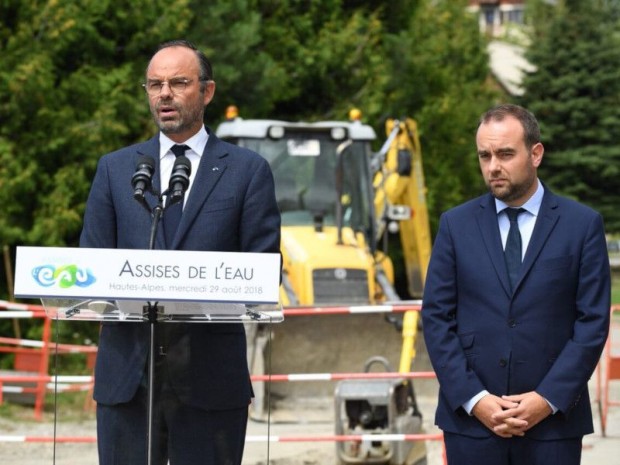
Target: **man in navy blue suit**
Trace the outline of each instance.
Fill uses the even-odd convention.
[[[273,177],[267,162],[258,154],[221,141],[203,125],[204,110],[214,96],[215,86],[211,65],[205,55],[187,41],[173,41],[161,45],[147,66],[145,86],[150,108],[159,133],[151,139],[106,155],[100,159],[87,203],[80,245],[84,247],[148,249],[152,215],[133,197],[132,179],[139,157],[150,156],[154,160],[153,187],[157,193],[167,188],[177,152],[187,157],[193,166],[177,228],[159,227],[155,241],[156,249],[278,253],[280,242],[280,217],[275,198]],[[243,324],[201,324],[170,323],[157,325],[155,375],[152,465],[193,465],[240,465],[243,453],[248,411],[252,390],[246,358],[246,342]],[[147,463],[147,362],[149,350],[149,324],[107,322],[102,325],[95,375],[94,397],[97,403],[98,444],[100,463],[104,465],[139,465]],[[144,198],[152,208],[156,205],[158,196],[148,193]]]
[[[442,215],[430,262],[424,294],[422,316],[426,344],[440,387],[435,422],[443,431],[449,465],[576,465],[580,463],[583,435],[594,432],[587,383],[597,364],[608,334],[610,310],[610,271],[602,217],[597,212],[572,200],[554,195],[538,178],[537,169],[542,162],[544,150],[537,121],[529,111],[514,105],[499,105],[482,116],[476,136],[477,151],[481,171],[490,193],[452,209]]]

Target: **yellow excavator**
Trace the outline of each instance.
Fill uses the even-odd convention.
[[[283,307],[362,307],[421,298],[431,247],[431,243],[421,151],[416,122],[410,118],[386,120],[386,138],[378,151],[372,150],[378,136],[370,125],[362,123],[360,110],[352,110],[347,121],[293,122],[263,119],[242,119],[235,107],[229,107],[227,118],[216,130],[217,137],[258,152],[269,162],[274,176],[277,201],[281,211],[283,268],[280,300]],[[291,317],[273,328],[260,328],[249,336],[250,365],[254,372],[301,373],[352,372],[363,366],[367,371],[378,359],[386,370],[412,371],[419,313],[390,314],[366,313],[362,311],[355,314]],[[276,383],[271,386],[271,407],[329,395],[336,397],[336,431],[341,434],[374,432],[399,433],[419,433],[421,421],[412,383],[404,380],[345,380],[332,392],[322,383]],[[372,447],[360,448],[337,442],[339,463],[419,464],[425,454],[415,454],[413,444],[379,443]],[[370,399],[363,394],[369,389],[384,391],[383,400]],[[264,408],[259,387],[254,415],[260,417]],[[395,272],[403,277],[396,291]],[[265,346],[269,346],[269,357],[265,356]],[[404,334],[401,339],[395,327]]]

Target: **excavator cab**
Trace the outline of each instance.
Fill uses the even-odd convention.
[[[374,250],[376,222],[374,218],[372,173],[370,163],[372,153],[371,142],[377,137],[371,127],[357,122],[292,123],[274,120],[244,120],[238,117],[219,125],[217,132],[219,137],[257,152],[269,162],[274,177],[276,196],[282,219],[283,288],[282,303],[303,305],[326,304],[366,304],[375,302]],[[303,250],[303,259],[297,258]]]
[[[247,128],[257,126],[255,137],[235,135],[234,122],[224,123],[218,130],[222,137],[261,154],[269,162],[274,176],[277,202],[281,210],[283,226],[308,226],[323,225],[336,226],[340,220],[344,225],[362,233],[368,238],[372,237],[372,186],[369,162],[370,158],[370,142],[374,137],[371,128],[363,133],[364,139],[351,140],[346,137],[359,135],[340,123],[341,127],[319,127],[297,123],[254,121],[237,121]],[[223,132],[225,125],[231,125],[230,131]],[[341,218],[337,217],[339,203],[341,207]]]

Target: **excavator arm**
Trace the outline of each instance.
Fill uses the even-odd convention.
[[[403,257],[406,269],[409,294],[415,297],[421,297],[431,250],[431,242],[421,150],[416,122],[412,119],[407,118],[402,121],[390,118],[386,123],[387,138],[380,151],[374,155],[371,164],[374,169],[373,185],[375,190],[374,204],[377,221],[377,241],[388,231],[399,231]]]

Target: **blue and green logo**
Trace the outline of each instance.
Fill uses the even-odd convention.
[[[51,265],[44,265],[37,267],[32,270],[33,277],[38,284],[45,287],[50,287],[56,285],[61,288],[65,289],[75,286],[84,288],[93,284],[96,280],[91,271],[87,269],[80,268],[76,265],[73,264],[56,267]]]

